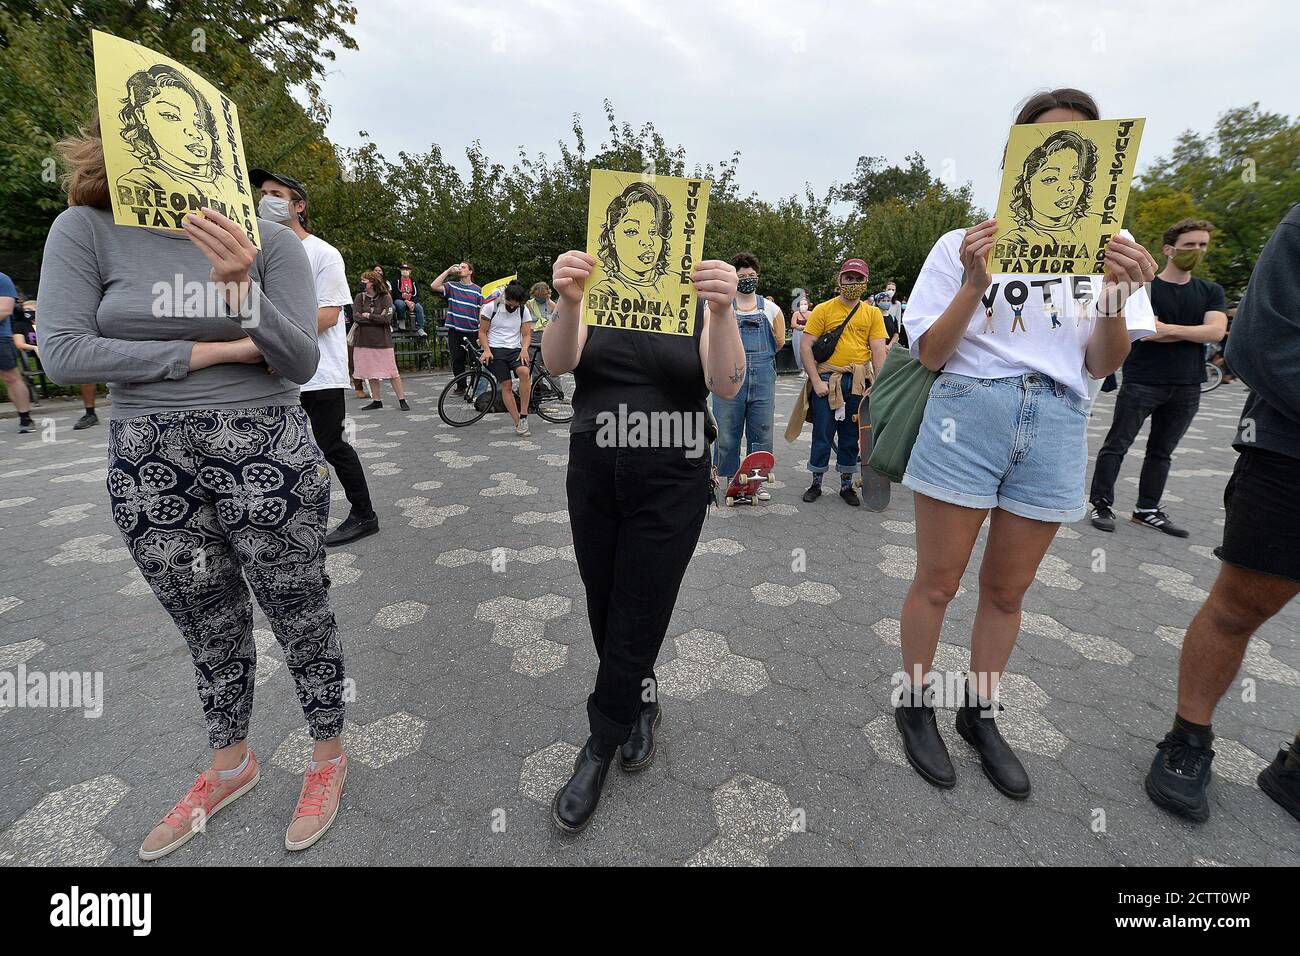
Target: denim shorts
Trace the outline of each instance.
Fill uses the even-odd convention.
[[[983,379],[945,372],[932,385],[922,423],[902,483],[908,488],[935,499],[969,508],[999,508],[1022,517],[1049,522],[1075,522],[1085,515],[1084,481],[1087,459],[1086,425],[1089,414],[1089,403],[1047,376],[1036,372],[1008,378]]]

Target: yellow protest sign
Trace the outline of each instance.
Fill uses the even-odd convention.
[[[505,277],[489,282],[481,287],[481,296],[485,302],[501,293],[509,283],[517,279],[517,274]]]
[[[256,217],[256,201],[248,180],[236,105],[196,72],[153,50],[97,30],[92,34],[99,118],[115,223],[123,225],[179,231],[186,213],[210,206],[241,225],[253,243],[260,246]]]
[[[1132,181],[1144,119],[1121,119],[1020,125],[1011,128],[996,216],[998,227],[989,268],[994,273],[1057,274],[1066,275],[1103,274],[1106,243],[1120,230]]]
[[[710,181],[593,169],[589,200],[587,250],[598,262],[585,287],[583,320],[587,325],[693,336],[696,323],[696,294],[690,278],[704,243]]]

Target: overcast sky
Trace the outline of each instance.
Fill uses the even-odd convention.
[[[740,186],[770,199],[847,180],[862,154],[882,155],[895,163],[918,149],[933,170],[973,184],[981,206],[994,206],[1002,145],[1017,102],[1036,89],[1073,84],[1095,95],[1105,117],[1147,117],[1139,162],[1167,153],[1182,129],[1208,130],[1222,110],[1258,100],[1267,111],[1300,114],[1300,5],[1294,0],[1067,2],[737,0],[442,0],[435,4],[363,0],[353,34],[361,49],[341,52],[323,87],[333,112],[328,134],[340,145],[357,145],[364,129],[389,157],[436,142],[463,167],[465,146],[479,138],[491,159],[509,164],[519,147],[554,157],[575,113],[580,114],[592,149],[603,140],[602,99],[610,98],[620,121],[653,122],[671,145],[684,144],[689,163],[715,162],[741,150]]]

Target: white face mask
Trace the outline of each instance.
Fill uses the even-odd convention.
[[[259,217],[276,223],[289,223],[294,217],[289,200],[271,195],[263,195],[259,201],[258,212]]]

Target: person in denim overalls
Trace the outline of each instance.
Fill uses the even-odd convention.
[[[746,355],[747,372],[739,393],[732,400],[713,396],[713,411],[718,429],[715,460],[721,481],[729,480],[739,470],[741,435],[745,434],[748,452],[773,450],[774,397],[776,376],[775,357],[785,340],[784,316],[779,307],[756,294],[759,271],[759,261],[750,253],[740,253],[731,260],[738,274],[738,295],[733,305]],[[770,494],[764,489],[758,493],[759,500],[769,500]]]

